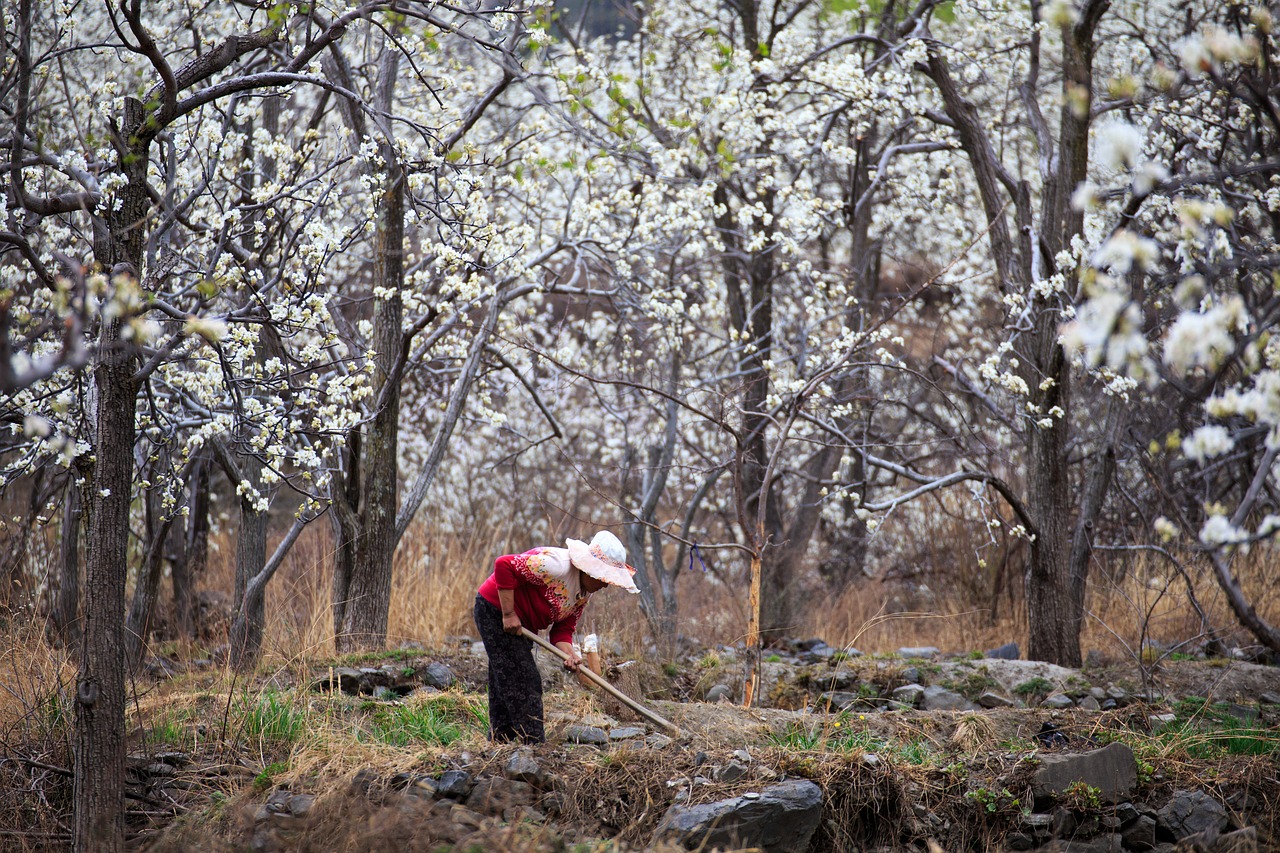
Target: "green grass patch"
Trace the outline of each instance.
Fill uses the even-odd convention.
[[[819,726],[808,726],[798,723],[793,723],[781,732],[771,732],[767,737],[768,742],[774,746],[789,750],[810,751],[817,750],[824,741],[823,734]]]
[[[426,701],[377,707],[368,726],[368,735],[377,741],[398,746],[417,744],[448,746],[474,733],[486,734],[489,727],[487,704],[482,700],[451,693],[443,693]]]
[[[345,666],[357,667],[363,665],[394,662],[407,662],[420,658],[426,653],[422,650],[407,648],[400,649],[352,653],[337,657],[330,662],[322,662],[322,665]]]
[[[255,697],[245,695],[241,700],[239,710],[241,732],[247,739],[273,745],[288,745],[294,743],[300,738],[306,727],[306,711],[292,700],[276,690],[269,690]]]

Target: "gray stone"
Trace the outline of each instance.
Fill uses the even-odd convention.
[[[824,675],[813,679],[812,683],[835,691],[844,690],[858,683],[861,677],[857,671],[848,669],[838,669],[828,675]]]
[[[645,737],[645,743],[647,747],[660,750],[669,747],[674,741],[668,736],[656,732],[650,734]]]
[[[1098,699],[1091,695],[1086,695],[1077,702],[1079,708],[1087,711],[1096,712],[1101,711],[1101,704]]]
[[[533,805],[534,793],[532,786],[524,782],[498,777],[487,777],[479,780],[468,796],[465,803],[466,807],[481,814],[502,816],[511,810]]]
[[[707,691],[705,701],[713,703],[724,701],[732,701],[733,690],[725,684],[716,684]]]
[[[738,761],[745,764],[749,764],[751,761],[751,754],[745,749],[741,749],[734,750],[731,754],[734,760]]]
[[[534,758],[530,750],[522,748],[513,753],[509,758],[504,767],[504,774],[509,778],[536,785],[541,784],[545,779],[546,774]]]
[[[669,809],[656,830],[655,839],[671,839],[690,849],[710,849],[716,847],[757,847],[769,853],[802,853],[807,850],[821,817],[822,790],[809,780],[791,780],[765,789],[754,796],[748,795],[696,806],[674,805]]]
[[[1249,826],[1232,832],[1226,833],[1218,837],[1213,849],[1215,853],[1257,853],[1261,848],[1258,840],[1256,827]]]
[[[905,659],[920,659],[931,660],[940,654],[940,650],[936,647],[929,646],[927,647],[902,647],[897,650],[897,655]]]
[[[313,684],[313,690],[330,690],[337,689],[344,693],[355,695],[361,693],[361,685],[362,673],[357,669],[350,667],[334,667]]]
[[[1176,791],[1166,805],[1159,810],[1157,816],[1157,825],[1161,834],[1168,834],[1176,841],[1207,831],[1220,832],[1228,824],[1228,815],[1225,808],[1216,800],[1202,791]]]
[[[1010,642],[990,650],[986,651],[985,656],[991,659],[1016,660],[1020,659],[1020,650],[1017,642]]]
[[[1114,686],[1109,686],[1106,691],[1109,698],[1114,699],[1118,704],[1123,704],[1127,703],[1130,697],[1128,692],[1122,688]]]
[[[919,684],[921,680],[920,672],[918,668],[914,666],[909,666],[902,669],[900,673],[901,679],[906,683],[912,683]]]
[[[1168,727],[1177,722],[1177,715],[1173,713],[1164,713],[1166,714],[1150,715],[1149,722],[1152,731],[1158,731]]]
[[[606,746],[609,742],[609,736],[602,728],[586,725],[574,724],[566,727],[564,737],[567,742],[601,746]]]
[[[1053,822],[1053,816],[1045,813],[1028,813],[1020,816],[1018,820],[1019,827],[1035,835],[1042,835],[1046,836],[1051,833]]]
[[[473,782],[472,776],[468,772],[457,770],[450,770],[442,774],[436,785],[437,794],[442,797],[459,800],[465,798],[472,788]]]
[[[301,818],[309,814],[313,807],[315,802],[315,795],[302,793],[293,795],[289,800],[288,807],[290,812],[294,817]]]
[[[1033,850],[1037,845],[1036,839],[1024,833],[1016,832],[1012,832],[1007,835],[1005,839],[1005,844],[1009,850],[1021,852]]]
[[[1040,703],[1042,707],[1052,709],[1064,709],[1074,707],[1075,703],[1070,697],[1062,693],[1056,693],[1047,697]]]
[[[1246,706],[1232,702],[1227,705],[1226,713],[1238,720],[1247,724],[1252,724],[1257,722],[1259,718],[1259,710],[1255,707]]]
[[[1114,810],[1114,815],[1121,825],[1125,825],[1138,818],[1141,814],[1135,806],[1131,803],[1119,803]]]
[[[1123,843],[1119,834],[1105,834],[1085,840],[1072,840],[1059,842],[1057,849],[1060,853],[1123,853]]]
[[[1016,703],[1013,700],[990,691],[982,693],[978,698],[977,704],[984,708],[1014,707]]]
[[[935,685],[925,688],[921,702],[922,709],[927,711],[950,710],[971,710],[973,705],[962,695],[939,686]]]
[[[1136,819],[1122,830],[1121,834],[1125,845],[1134,851],[1146,851],[1155,847],[1157,840],[1157,825],[1154,819],[1145,815],[1137,815]]]
[[[913,707],[917,706],[925,692],[925,688],[918,684],[912,683],[898,687],[892,691],[891,697],[894,701]]]
[[[1101,710],[1106,711],[1117,709],[1118,705],[1116,700],[1108,698],[1101,703]]]
[[[839,711],[857,707],[865,707],[870,703],[867,698],[858,693],[838,691],[829,691],[821,694],[818,699],[818,708],[823,709],[828,709]]]
[[[456,684],[458,680],[456,675],[452,669],[444,663],[436,662],[431,662],[422,669],[420,676],[425,684],[441,690],[447,689]]]
[[[1089,687],[1089,695],[1100,703],[1108,699],[1106,690],[1097,686]]]
[[[627,726],[609,730],[609,736],[611,741],[621,741],[643,737],[645,734],[645,729],[640,727],[632,726]]]
[[[744,777],[748,773],[748,768],[742,764],[736,761],[731,761],[712,770],[712,777],[717,781],[723,783],[733,782]]]
[[[1126,800],[1137,785],[1137,764],[1131,748],[1119,742],[1114,742],[1102,748],[1083,753],[1041,754],[1041,765],[1036,770],[1032,783],[1033,792],[1037,798],[1045,799],[1060,796],[1074,783],[1081,782],[1098,790],[1102,802],[1112,804]]]
[[[1280,694],[1273,692],[1264,692],[1259,695],[1258,699],[1260,703],[1270,705],[1280,705]]]

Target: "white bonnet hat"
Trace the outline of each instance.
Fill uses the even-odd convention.
[[[580,570],[594,578],[622,588],[631,593],[639,593],[632,576],[636,570],[627,564],[625,548],[616,536],[608,531],[599,531],[588,544],[576,539],[566,539],[566,546],[573,564]]]

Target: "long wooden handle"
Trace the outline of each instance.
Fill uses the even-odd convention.
[[[593,682],[646,718],[670,731],[676,736],[680,736],[680,729],[674,724],[625,695],[605,679],[585,666],[579,666],[578,672],[585,675]],[[531,640],[547,651],[564,660],[568,660],[568,655],[558,648],[523,626],[521,630],[522,635]]]

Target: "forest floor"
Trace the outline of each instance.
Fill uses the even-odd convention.
[[[1079,670],[967,656],[952,659],[773,654],[764,665],[763,708],[706,700],[707,695],[736,694],[743,670],[732,649],[709,649],[662,668],[645,661],[606,669],[620,686],[680,728],[669,733],[575,683],[544,660],[548,743],[529,748],[487,741],[486,660],[472,642],[460,638],[439,649],[412,647],[375,654],[263,666],[251,680],[238,679],[208,658],[158,657],[136,681],[130,714],[130,848],[141,850],[244,850],[600,851],[688,849],[658,832],[670,808],[753,797],[786,779],[810,779],[822,789],[821,821],[806,840],[766,844],[770,850],[1173,850],[1178,837],[1154,828],[1158,810],[1188,792],[1204,791],[1224,814],[1215,833],[1247,827],[1252,845],[1230,849],[1278,849],[1280,838],[1280,668],[1231,660],[1168,660],[1153,668],[1119,662]],[[4,743],[6,756],[0,827],[4,849],[64,849],[70,783],[60,772],[56,712],[35,728],[10,727]],[[1085,783],[1047,801],[1031,778],[1048,755],[1093,752],[1112,741],[1126,745],[1136,760],[1136,785],[1119,807]],[[1150,844],[1132,832],[1150,814]]]

